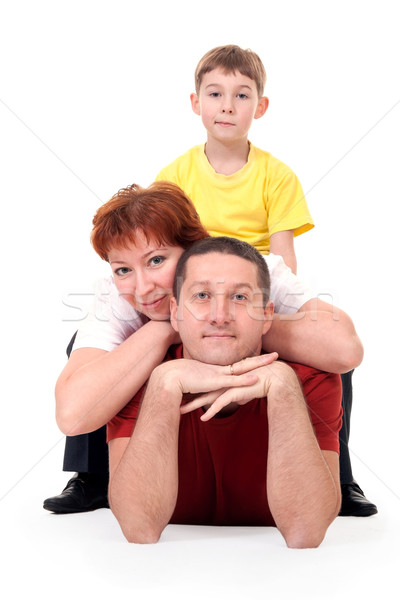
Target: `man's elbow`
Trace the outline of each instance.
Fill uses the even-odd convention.
[[[330,518],[328,522],[301,523],[297,522],[290,525],[281,531],[282,534],[288,547],[294,549],[310,549],[319,547],[325,537],[328,527],[332,521]]]
[[[141,527],[140,528],[136,527],[124,526],[120,523],[121,528],[122,532],[129,543],[140,544],[154,544],[158,542],[161,536],[162,532],[154,529],[145,529]]]
[[[111,511],[118,522],[124,536],[129,543],[140,544],[154,544],[158,542],[166,525],[160,526],[154,522],[156,521],[150,518],[137,506],[124,507],[119,498],[115,494],[112,484],[110,484],[108,498]]]
[[[154,523],[149,522],[146,518],[137,513],[133,518],[128,517],[124,518],[114,513],[114,515],[117,519],[121,528],[123,534],[129,543],[140,544],[154,544],[158,542],[164,528],[157,527]]]
[[[319,547],[323,540],[325,536],[326,530],[322,531],[307,531],[295,530],[285,535],[284,536],[287,547],[293,549],[311,549]]]
[[[319,517],[315,515],[312,519],[300,519],[297,517],[292,520],[287,522],[280,530],[288,547],[294,549],[310,549],[319,547],[323,540],[329,527],[337,516],[341,505],[341,496],[339,492],[336,497],[332,497],[331,508],[327,513],[326,508]]]

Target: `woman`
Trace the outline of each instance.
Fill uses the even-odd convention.
[[[148,378],[154,367],[161,362],[169,346],[178,341],[169,323],[169,304],[176,264],[183,250],[197,240],[208,236],[191,202],[176,185],[166,182],[158,182],[145,189],[134,185],[120,191],[97,211],[93,221],[92,243],[97,253],[110,264],[114,278],[99,283],[92,311],[79,329],[70,358],[57,381],[56,390],[56,418],[61,431],[70,436],[98,430],[122,409]],[[286,313],[284,321],[276,314],[273,325],[264,342],[264,351],[278,352],[281,358],[297,362],[303,362],[320,369],[335,372],[345,372],[358,365],[362,357],[362,347],[351,321],[346,314],[314,298],[311,293],[284,264],[280,257],[266,256],[272,280],[271,298],[278,312]]]

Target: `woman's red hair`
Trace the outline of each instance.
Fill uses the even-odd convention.
[[[185,249],[189,247],[196,241],[210,236],[204,228],[194,206],[191,201],[177,185],[166,181],[159,181],[152,184],[147,188],[143,188],[135,184],[121,190],[106,203],[99,208],[93,219],[93,229],[91,235],[91,241],[94,248],[101,258],[107,261],[109,252],[113,248],[125,248],[136,241],[136,230],[143,232],[148,241],[152,239],[161,244],[166,244],[172,246],[179,246]]]

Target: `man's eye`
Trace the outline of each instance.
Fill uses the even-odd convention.
[[[208,294],[205,292],[199,292],[196,294],[196,298],[200,300],[204,300],[208,298]]]
[[[243,294],[235,294],[234,297],[235,300],[239,301],[243,301],[247,299],[247,297]]]

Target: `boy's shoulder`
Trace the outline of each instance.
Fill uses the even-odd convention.
[[[181,164],[185,164],[194,161],[198,160],[204,152],[204,144],[201,144],[194,146],[176,158],[163,169],[167,169],[170,167],[174,167]]]
[[[289,166],[270,152],[262,149],[252,144],[250,144],[249,160],[257,161],[269,166],[274,169],[279,170],[291,170]]]

